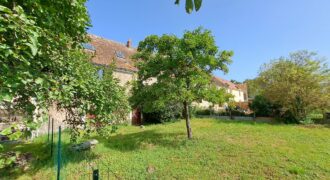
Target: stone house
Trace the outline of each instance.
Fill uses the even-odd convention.
[[[132,47],[132,43],[129,39],[126,44],[124,44],[110,40],[105,39],[95,35],[89,35],[90,41],[91,42],[83,44],[83,46],[86,52],[91,54],[92,56],[91,62],[96,66],[107,66],[114,65],[115,67],[113,74],[115,78],[119,79],[119,84],[124,87],[129,94],[130,85],[129,84],[136,78],[137,70],[131,57],[138,50]],[[54,127],[65,126],[64,121],[66,117],[66,113],[65,110],[58,110],[55,104],[48,109],[49,117],[54,120]],[[139,112],[135,110],[131,110],[133,111],[128,115],[128,119],[130,124],[140,124],[141,120]],[[4,109],[0,107],[0,130],[10,125],[10,123],[3,123],[2,121],[8,117],[8,113]],[[48,129],[48,123],[44,122],[41,126],[35,133],[37,137],[39,133],[40,134],[44,134]],[[98,72],[99,77],[103,75],[103,70],[101,67]],[[22,117],[14,113],[13,117],[21,118]]]
[[[212,83],[218,88],[222,88],[226,89],[226,92],[232,94],[233,96],[233,101],[236,102],[236,105],[245,110],[248,110],[248,97],[247,84],[237,84],[233,83],[230,81],[223,79],[219,77],[213,76],[212,79]],[[209,102],[204,100],[200,103],[196,103],[195,106],[203,109],[207,109],[211,107],[213,105]],[[216,105],[213,107],[215,111],[220,111],[225,110],[226,106],[226,102],[223,106],[220,106]]]
[[[124,87],[129,94],[130,82],[134,81],[137,77],[138,70],[135,66],[134,59],[133,61],[132,57],[137,51],[137,49],[132,47],[132,43],[129,39],[126,44],[121,43],[110,40],[94,35],[89,34],[90,42],[83,44],[83,46],[86,52],[92,54],[91,62],[96,66],[108,66],[113,65],[115,66],[113,74],[115,78],[119,79],[119,84]],[[246,84],[235,84],[229,81],[222,79],[218,77],[213,77],[211,81],[220,88],[226,88],[228,93],[234,94],[234,101],[238,103],[247,103],[247,89]],[[49,110],[49,116],[54,119],[56,126],[60,125],[65,126],[63,122],[66,114],[64,110],[58,110],[54,104]],[[130,124],[141,124],[141,113],[137,110],[132,110],[128,117]],[[203,108],[209,108],[210,103],[206,101],[201,101],[203,102],[196,104]],[[40,133],[47,130],[47,124],[43,124],[40,129]],[[103,76],[103,71],[101,67],[98,72],[99,76]],[[151,81],[146,83],[153,83],[156,79],[151,79]],[[219,110],[224,109],[224,107],[215,107]]]
[[[116,67],[114,71],[114,76],[119,79],[121,85],[127,88],[127,92],[130,88],[129,83],[136,79],[136,75],[138,70],[135,66],[131,56],[137,52],[137,49],[132,47],[132,43],[129,39],[126,44],[119,43],[114,41],[102,38],[95,35],[89,35],[91,40],[89,44],[85,44],[85,49],[89,52],[93,54],[92,62],[96,65],[110,65],[114,62]],[[226,91],[234,96],[233,100],[235,101],[237,105],[243,109],[248,109],[248,99],[247,84],[235,84],[227,80],[214,76],[212,79],[212,83],[216,85],[217,87],[226,89]],[[138,111],[133,110],[130,116],[131,121],[132,119],[132,124],[137,124],[141,123],[140,115]],[[195,104],[202,108],[209,108],[211,104],[205,100],[200,103]],[[214,108],[217,110],[224,110],[225,106],[215,106]],[[150,82],[145,83],[153,83],[156,79],[151,79]],[[101,74],[103,72],[98,72]]]
[[[135,54],[138,51],[132,47],[132,41],[128,40],[127,44],[123,44],[110,40],[105,39],[95,35],[89,35],[90,39],[90,43],[84,44],[84,47],[87,51],[92,53],[92,63],[99,66],[109,66],[114,63],[115,67],[114,72],[114,77],[119,79],[120,85],[125,87],[129,85],[129,83],[136,78],[136,72],[139,70],[135,66],[131,56]],[[97,73],[102,74],[100,71]]]
[[[115,66],[113,74],[115,78],[119,79],[119,84],[124,87],[129,94],[130,86],[130,82],[136,79],[138,70],[135,66],[134,61],[132,57],[137,51],[137,49],[132,47],[132,43],[129,39],[126,44],[124,44],[110,40],[94,35],[89,35],[90,42],[83,45],[86,51],[87,52],[92,54],[92,58],[91,61],[94,65],[99,66],[109,66],[113,65]],[[133,110],[128,116],[129,124],[141,124],[141,116],[138,110]],[[103,75],[103,71],[101,67],[98,72],[99,77]]]

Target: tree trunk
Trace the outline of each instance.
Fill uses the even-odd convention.
[[[229,111],[230,115],[230,119],[233,119],[232,112],[231,108]]]
[[[187,133],[188,139],[192,139],[192,132],[190,122],[189,107],[187,102],[186,101],[182,104],[184,104],[184,108],[186,123]]]

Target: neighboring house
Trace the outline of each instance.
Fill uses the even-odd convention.
[[[83,45],[86,51],[87,52],[92,54],[91,62],[97,66],[108,66],[115,65],[113,73],[114,77],[118,79],[121,86],[125,87],[127,93],[129,93],[130,87],[130,82],[136,79],[138,70],[135,66],[134,61],[132,57],[137,51],[137,49],[133,48],[131,40],[128,40],[126,44],[124,44],[110,40],[94,35],[89,35],[90,38],[90,42]],[[133,110],[129,115],[128,119],[130,120],[129,124],[140,124],[141,120],[139,111]],[[97,73],[101,78],[103,75],[103,71],[101,67]]]
[[[129,82],[133,81],[136,77],[136,74],[138,70],[135,66],[133,61],[131,57],[138,51],[134,48],[133,48],[130,40],[125,44],[123,44],[113,41],[102,38],[95,35],[89,35],[90,39],[91,39],[90,43],[85,44],[84,46],[87,51],[93,53],[92,61],[95,65],[106,66],[112,65],[114,63],[115,66],[114,75],[115,78],[119,79],[120,85],[123,86],[127,86]],[[102,76],[103,73],[100,67],[99,75]]]
[[[246,84],[237,84],[230,82],[232,81],[225,80],[221,78],[215,76],[212,78],[212,82],[218,87],[224,88],[226,89],[228,93],[232,94],[234,97],[233,101],[234,100],[236,102],[246,102],[248,101],[247,86]]]
[[[90,43],[84,43],[83,46],[86,52],[92,54],[92,63],[98,66],[108,66],[114,64],[115,68],[113,73],[114,77],[118,79],[121,86],[125,87],[128,93],[130,88],[128,83],[131,82],[135,79],[138,70],[135,66],[131,56],[138,51],[134,48],[133,48],[130,40],[125,44],[123,44],[109,40],[93,35],[89,35],[90,39]],[[58,109],[55,104],[49,108],[49,117],[54,120],[54,126],[57,127],[60,125],[65,126],[66,113],[65,110]],[[137,110],[133,110],[128,116],[129,123],[134,124],[139,124],[141,121],[141,116]],[[8,112],[3,110],[0,106],[0,130],[8,126],[8,123],[2,123],[3,119],[8,119]],[[36,136],[47,133],[48,122],[42,124],[40,128],[35,132]],[[103,75],[103,71],[101,67],[97,73],[101,78]],[[54,129],[56,132],[57,128]],[[12,117],[17,116],[17,114]]]
[[[129,39],[126,44],[124,44],[110,40],[94,35],[89,35],[91,42],[83,44],[86,52],[91,54],[92,56],[91,62],[97,66],[107,66],[114,65],[114,77],[118,79],[121,86],[125,87],[128,93],[130,89],[130,82],[134,81],[137,77],[138,70],[135,66],[134,59],[133,61],[132,57],[137,51],[137,49],[132,47],[132,43]],[[227,92],[232,94],[235,98],[233,100],[239,104],[242,103],[247,103],[247,88],[246,84],[235,84],[229,81],[222,79],[218,77],[213,77],[212,81],[217,87],[227,89]],[[56,124],[63,124],[65,117],[65,111],[62,110],[58,110],[55,105],[50,107],[49,112],[50,117],[54,119]],[[129,116],[129,120],[131,120],[131,124],[141,124],[141,113],[137,110],[132,110]],[[203,101],[197,105],[203,108],[209,108],[211,104],[207,101]],[[97,73],[101,78],[103,75],[103,71],[100,67]],[[145,83],[153,83],[157,80],[153,79]],[[218,110],[224,109],[224,107],[214,106]],[[46,129],[46,125],[45,123],[41,129]],[[0,123],[2,117],[0,115]]]
[[[113,62],[115,65],[114,76],[119,79],[120,85],[125,86],[129,92],[129,82],[130,82],[136,79],[138,69],[135,67],[134,62],[131,57],[133,55],[137,52],[137,49],[133,48],[130,39],[126,44],[122,44],[114,41],[105,39],[94,35],[89,35],[90,39],[91,39],[90,43],[84,45],[85,49],[93,55],[92,62],[96,65],[104,66],[111,65]],[[232,94],[234,96],[233,100],[243,109],[248,109],[248,101],[247,84],[235,84],[227,80],[226,80],[213,76],[212,81],[217,87],[226,89],[228,93]],[[131,114],[132,124],[137,124],[141,121],[139,120],[140,114],[136,111],[133,110],[133,113]],[[196,105],[202,108],[209,108],[212,104],[206,101],[202,101],[201,103],[196,103]],[[224,110],[225,106],[218,106],[214,106],[215,110]],[[156,79],[152,79],[145,83],[153,83]],[[98,72],[101,77],[102,72]]]
[[[219,77],[213,76],[212,79],[212,83],[217,87],[226,89],[226,92],[232,94],[233,96],[233,101],[237,103],[235,104],[245,110],[249,109],[248,108],[248,97],[247,84],[237,84],[233,83],[230,81],[223,79]],[[200,108],[207,109],[214,105],[211,103],[203,100],[201,103],[196,103],[195,105]],[[224,110],[226,106],[226,104],[225,104],[222,106],[215,105],[214,108],[213,106],[214,110],[219,111]]]

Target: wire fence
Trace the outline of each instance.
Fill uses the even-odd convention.
[[[118,178],[110,169],[109,164],[105,162],[98,160],[93,153],[89,151],[81,152],[73,152],[69,149],[69,145],[63,144],[62,137],[62,130],[61,126],[55,127],[53,118],[49,118],[48,127],[48,131],[47,140],[49,151],[50,159],[53,163],[53,168],[51,177],[48,178],[53,179],[58,179],[56,180],[65,179],[93,180],[104,179],[108,179],[108,180],[112,177]],[[55,133],[55,128],[59,129],[57,133]],[[80,165],[71,165],[78,163]]]

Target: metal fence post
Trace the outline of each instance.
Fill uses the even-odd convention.
[[[61,162],[61,126],[59,126],[59,130],[58,134],[59,132],[58,139],[58,151],[57,162],[58,160],[57,166],[58,164],[57,173],[57,180],[60,180],[60,176]]]
[[[50,136],[50,116],[48,116],[48,136],[47,141],[49,144]]]
[[[54,136],[54,120],[52,117],[52,129],[51,134],[52,132],[51,137],[51,158],[53,155],[53,150]]]
[[[99,170],[97,169],[95,170],[93,170],[93,180],[99,180]]]

